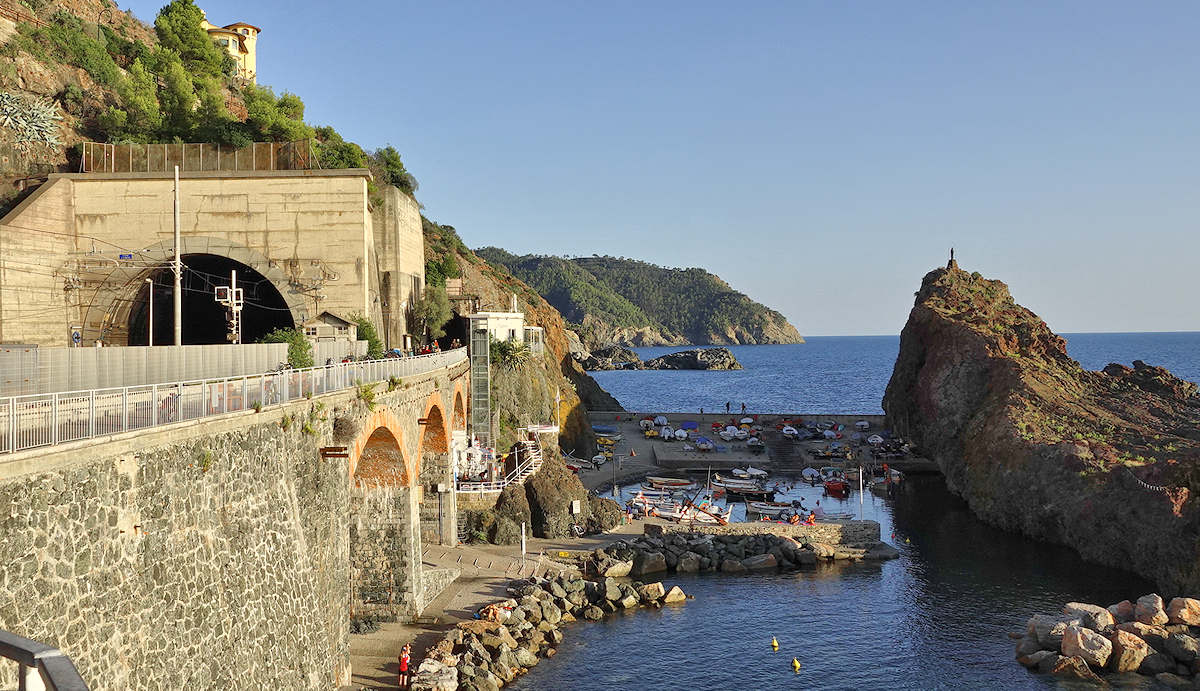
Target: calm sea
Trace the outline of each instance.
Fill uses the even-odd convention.
[[[598,383],[621,402],[626,409],[638,411],[723,411],[726,401],[737,411],[744,402],[750,412],[841,413],[882,413],[881,400],[899,349],[899,336],[872,336],[864,337],[811,337],[806,344],[767,346],[734,346],[730,348],[745,369],[738,371],[617,371],[591,373]],[[1112,361],[1129,365],[1135,358],[1167,368],[1182,378],[1200,382],[1200,332],[1174,333],[1066,334],[1069,354],[1088,369],[1099,369]],[[635,349],[644,360],[680,350],[677,346]]]
[[[617,614],[601,623],[573,623],[556,656],[513,684],[518,689],[1055,689],[1056,681],[1029,673],[1015,663],[1008,631],[1021,630],[1031,614],[1056,612],[1067,601],[1080,600],[1106,605],[1153,591],[1152,585],[1129,573],[1084,562],[1070,549],[1038,543],[983,525],[934,477],[913,477],[894,501],[868,495],[841,501],[822,496],[821,490],[800,485],[786,494],[811,506],[819,499],[827,511],[853,513],[880,522],[884,538],[899,549],[902,558],[887,563],[840,566],[790,573],[743,576],[704,575],[668,578],[696,597],[682,606]],[[757,411],[876,412],[897,351],[898,337],[814,337],[804,345],[736,347],[734,351],[747,370],[739,372],[601,372],[595,378],[631,410],[723,409],[725,400]],[[1168,367],[1184,378],[1200,380],[1200,334],[1068,334],[1069,352],[1088,368],[1138,359]],[[675,348],[639,349],[644,358]],[[793,656],[803,663],[799,675],[791,670]],[[773,635],[781,642],[777,653],[768,646]]]

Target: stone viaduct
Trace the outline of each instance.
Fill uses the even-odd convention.
[[[0,457],[0,628],[58,647],[70,656],[93,689],[274,688],[334,688],[350,681],[349,630],[351,618],[370,613],[401,619],[415,615],[458,573],[421,567],[422,545],[457,538],[452,466],[465,438],[468,368],[465,358],[425,374],[332,393],[256,411],[239,412]],[[7,669],[0,670],[0,687],[16,686]]]

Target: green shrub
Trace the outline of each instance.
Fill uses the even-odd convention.
[[[288,329],[277,328],[259,339],[259,343],[288,343],[288,364],[292,367],[298,369],[312,367],[314,363],[311,343],[299,329],[292,328]]]
[[[352,313],[349,317],[357,326],[357,336],[358,340],[366,340],[368,345],[367,352],[367,356],[372,359],[381,359],[384,355],[384,345],[374,324],[364,315],[360,313]]]

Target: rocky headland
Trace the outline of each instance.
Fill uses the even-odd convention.
[[[950,489],[964,498],[976,515],[986,522],[1036,538],[1071,546],[1087,559],[1137,572],[1154,580],[1168,593],[1200,592],[1200,433],[1200,402],[1195,384],[1178,379],[1164,369],[1136,361],[1132,368],[1113,363],[1100,372],[1085,370],[1066,353],[1066,343],[1031,311],[1015,303],[1005,284],[960,270],[954,261],[925,275],[901,338],[900,352],[882,404],[892,426],[939,464]]]
[[[739,370],[744,369],[728,348],[699,348],[667,354],[645,362],[644,369],[670,370]]]
[[[1137,599],[1136,603],[1127,600],[1107,607],[1077,602],[1066,603],[1060,614],[1039,614],[1031,617],[1023,634],[1012,634],[1018,641],[1016,648],[1017,661],[1032,670],[1062,678],[1102,684],[1112,681],[1115,685],[1140,686],[1137,679],[1128,679],[1128,674],[1152,677],[1159,687],[1193,689],[1200,680],[1200,600],[1178,596],[1167,603],[1157,594],[1148,594]]]

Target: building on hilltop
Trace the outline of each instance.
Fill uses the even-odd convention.
[[[225,49],[234,59],[237,64],[237,77],[250,82],[256,82],[256,48],[257,36],[261,33],[261,29],[253,25],[243,22],[237,22],[223,27],[212,24],[207,20],[206,15],[201,21],[201,25],[213,39]]]

